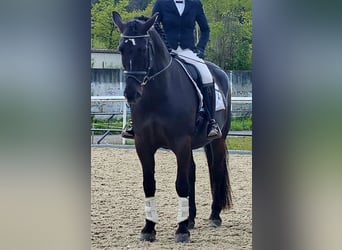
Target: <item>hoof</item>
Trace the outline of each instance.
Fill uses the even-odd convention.
[[[150,233],[141,233],[141,235],[140,239],[143,241],[147,241],[152,242],[156,240],[156,233],[154,232]]]
[[[188,227],[189,231],[190,229],[194,229],[195,225],[195,221],[194,220],[190,220],[189,218]]]
[[[178,243],[189,243],[190,241],[190,235],[187,233],[179,233],[181,234],[176,234],[175,242]]]
[[[216,228],[221,226],[222,225],[222,221],[218,219],[210,219],[209,222],[211,227],[212,227]]]

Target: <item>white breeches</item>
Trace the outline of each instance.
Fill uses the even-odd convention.
[[[192,50],[188,49],[183,49],[180,47],[179,47],[175,50],[171,50],[175,53],[179,55],[179,57],[183,59],[187,62],[194,65],[199,71],[200,72],[203,84],[213,83],[213,79],[211,74],[208,68],[203,59],[199,58]]]

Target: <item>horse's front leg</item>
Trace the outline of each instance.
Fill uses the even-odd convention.
[[[189,218],[188,229],[193,229],[195,225],[196,210],[195,195],[195,190],[196,172],[196,168],[194,160],[192,154],[191,158],[191,162],[189,176]]]
[[[178,228],[176,232],[176,242],[186,243],[190,242],[190,233],[188,229],[189,217],[189,172],[191,164],[192,155],[190,138],[188,139],[184,139],[183,143],[180,144],[174,152],[176,154],[177,162],[177,170],[176,189],[178,196],[178,211],[177,218]],[[180,143],[181,139],[176,141]]]
[[[158,216],[156,206],[155,194],[156,188],[156,184],[154,176],[155,170],[155,164],[154,155],[155,151],[151,151],[148,147],[139,145],[136,139],[136,150],[142,166],[143,174],[143,185],[145,196],[145,225],[141,232],[140,238],[144,241],[148,241],[152,242],[156,239],[156,235],[155,226],[158,221]]]

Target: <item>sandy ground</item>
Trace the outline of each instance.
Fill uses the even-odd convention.
[[[234,205],[232,209],[223,211],[221,215],[223,222],[221,228],[214,228],[210,227],[207,220],[210,213],[211,197],[208,171],[204,151],[195,151],[194,156],[197,167],[196,179],[196,192],[197,214],[195,229],[191,231],[191,242],[187,244],[174,243],[174,236],[177,225],[176,221],[178,200],[175,189],[176,165],[175,156],[171,152],[163,150],[158,151],[156,155],[156,173],[157,189],[156,194],[159,222],[156,226],[157,236],[157,241],[152,243],[139,241],[140,232],[144,224],[144,196],[142,184],[142,173],[140,163],[134,149],[104,148],[92,147],[91,174],[92,188],[91,207],[91,239],[92,249],[178,249],[252,249],[252,155],[231,154],[229,164],[233,194]]]

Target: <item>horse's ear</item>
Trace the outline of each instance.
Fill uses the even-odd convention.
[[[122,20],[122,19],[119,13],[115,11],[113,11],[112,14],[113,21],[119,29],[122,34],[124,29],[125,29],[125,25],[126,25]]]
[[[143,31],[145,32],[151,28],[151,27],[155,22],[159,14],[157,11],[153,16],[144,23]]]

